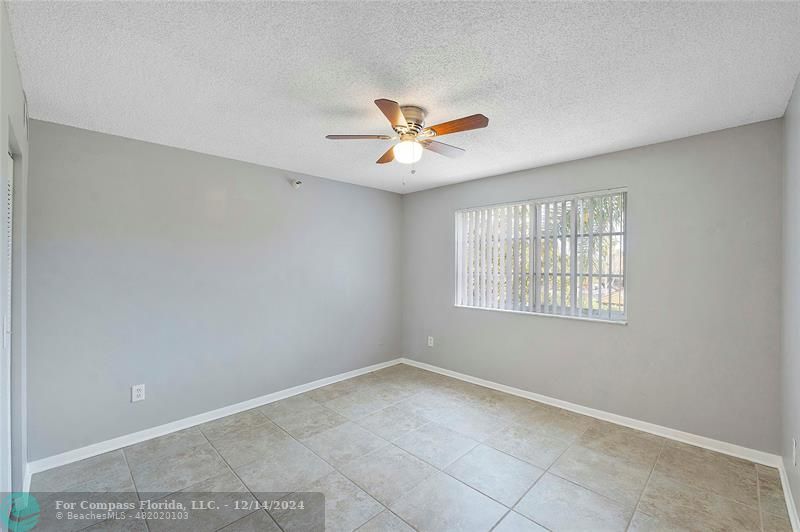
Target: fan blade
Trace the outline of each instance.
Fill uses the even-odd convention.
[[[451,145],[436,141],[423,141],[422,144],[424,148],[444,156],[454,158],[459,157],[465,153],[465,150]]]
[[[394,101],[386,99],[376,99],[374,102],[389,121],[393,127],[402,127],[404,128],[408,126],[407,122],[398,103]]]
[[[385,164],[393,161],[394,159],[393,147],[391,147],[375,162],[378,164]]]
[[[356,139],[360,139],[362,140],[366,139],[387,140],[391,140],[392,137],[385,135],[326,135],[326,139],[335,140]]]
[[[427,130],[431,130],[438,136],[459,132],[482,128],[487,126],[489,121],[487,117],[481,114],[477,114],[465,117],[428,127]]]

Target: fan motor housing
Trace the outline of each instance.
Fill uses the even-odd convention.
[[[401,128],[394,128],[399,133],[408,133],[418,135],[424,128],[426,112],[423,108],[415,106],[401,106],[401,110],[408,124],[406,130],[402,132]]]

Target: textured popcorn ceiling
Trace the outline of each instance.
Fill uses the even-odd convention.
[[[361,2],[333,3],[9,2],[8,6],[31,117],[393,191],[406,192],[623,149],[782,116],[800,65],[800,6],[796,3],[611,3]],[[426,151],[413,176],[408,165],[374,163],[389,145],[385,141],[326,141],[328,133],[390,133],[389,124],[371,101],[383,97],[428,108],[430,124],[480,112],[491,118],[488,129],[451,135],[441,140],[467,149],[465,157],[454,161]]]

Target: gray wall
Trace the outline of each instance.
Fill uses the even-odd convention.
[[[784,118],[784,178],[783,201],[783,324],[782,345],[783,409],[782,414],[783,426],[781,446],[785,466],[796,504],[800,508],[800,468],[794,465],[792,459],[792,438],[796,438],[800,445],[800,82],[795,87]]]
[[[771,452],[780,449],[780,401],[780,213],[782,120],[776,120],[613,154],[411,194],[406,197],[306,176],[301,190],[291,189],[286,172],[34,120],[31,127],[29,258],[29,459],[33,460],[405,354],[436,365],[611,412]],[[453,308],[453,211],[461,207],[617,187],[629,189],[628,326]],[[142,382],[147,385],[147,401],[131,405],[128,386]],[[427,334],[436,336],[435,348],[424,347]]]
[[[404,199],[404,352],[414,359],[571,402],[769,452],[779,450],[780,239],[781,119],[650,146],[411,194]],[[454,308],[454,212],[457,208],[628,186],[628,326],[460,308]],[[425,347],[426,334],[435,336],[435,348]]]
[[[399,356],[401,198],[396,194],[305,176],[301,190],[292,189],[286,172],[162,146],[36,121],[31,124],[29,263],[29,450],[33,460]],[[129,403],[129,386],[145,382],[148,399],[136,404]]]
[[[28,140],[24,112],[24,95],[13,42],[8,22],[8,16],[5,3],[0,6],[0,64],[2,84],[0,88],[0,144],[14,156],[14,195],[12,301],[11,403],[12,437],[12,485],[15,490],[22,489],[24,469],[28,459],[27,453],[26,330],[26,247],[25,240],[27,216],[26,209],[28,162]]]

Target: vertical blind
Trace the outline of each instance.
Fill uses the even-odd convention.
[[[621,321],[626,320],[625,297],[625,262],[626,192],[617,190],[465,209],[456,211],[456,305],[463,306]]]

